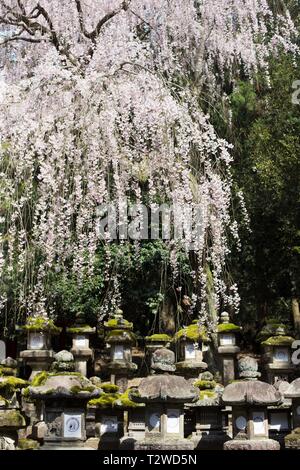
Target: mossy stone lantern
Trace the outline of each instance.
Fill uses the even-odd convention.
[[[21,379],[16,377],[17,362],[11,358],[7,358],[1,362],[0,371],[1,375],[0,380],[0,450],[14,450],[18,440],[18,435],[21,429],[25,428],[26,424],[25,417],[21,414],[18,396],[22,388],[27,387],[27,382]]]
[[[21,351],[20,357],[32,370],[29,380],[33,379],[35,375],[42,371],[48,370],[53,360],[54,353],[51,347],[51,336],[61,333],[61,328],[59,328],[54,324],[53,320],[46,317],[29,317],[27,320],[25,325],[20,328],[27,332],[27,350]]]
[[[87,367],[88,361],[93,358],[93,351],[90,347],[90,335],[95,334],[96,328],[85,324],[80,314],[76,322],[75,326],[67,328],[66,332],[72,335],[72,344],[71,353],[73,354],[75,361],[75,370],[83,375],[83,376],[87,376]]]
[[[199,396],[197,402],[186,405],[193,423],[191,438],[195,445],[195,449],[222,450],[224,442],[228,439],[227,433],[228,423],[228,417],[221,402],[221,398],[224,388],[222,385],[218,384],[213,380],[213,375],[207,371],[201,374],[201,379],[194,381],[193,386],[199,389]]]
[[[230,384],[225,387],[222,399],[223,404],[232,406],[233,432],[233,440],[227,442],[223,445],[225,450],[280,450],[280,444],[276,441],[269,438],[268,411],[268,406],[277,405],[281,402],[281,394],[270,384],[256,380],[242,380]]]
[[[150,336],[145,337],[146,355],[146,360],[149,367],[150,367],[151,363],[152,355],[154,351],[160,348],[167,347],[169,347],[172,341],[172,337],[166,334],[162,333],[157,333]]]
[[[292,350],[291,347],[295,339],[292,337],[287,335],[285,328],[282,326],[277,328],[274,335],[264,340],[261,344],[263,351],[263,359],[266,378],[267,381],[272,384],[279,380],[284,380],[289,381],[295,375],[295,367],[291,361]]]
[[[292,382],[284,393],[284,398],[292,400],[292,417],[293,429],[292,433],[286,436],[284,440],[285,440],[285,448],[290,449],[300,450],[300,378],[298,378]]]
[[[199,324],[197,319],[192,324],[179,330],[176,334],[174,339],[177,346],[177,353],[179,360],[176,364],[176,369],[177,373],[182,375],[186,378],[197,378],[199,374],[207,369],[207,364],[203,359],[203,354],[208,348],[209,340],[205,326]]]
[[[31,400],[35,400],[37,409],[39,413],[38,420],[39,427],[43,423],[43,435],[38,437],[43,440],[43,449],[55,449],[84,447],[84,444],[87,438],[86,433],[86,425],[87,404],[90,399],[97,398],[102,394],[102,390],[79,373],[69,371],[68,362],[74,363],[74,359],[71,354],[65,351],[56,354],[56,358],[60,365],[56,364],[56,369],[60,372],[43,372],[35,377],[30,386],[22,391],[23,395]],[[33,426],[33,433],[38,433],[38,429]],[[66,364],[66,371],[63,370]]]
[[[181,376],[171,375],[166,371],[166,365],[170,367],[175,361],[175,356],[173,352],[163,348],[153,352],[153,361],[156,365],[155,374],[142,379],[140,385],[129,392],[129,398],[136,403],[145,403],[145,439],[137,441],[134,446],[136,450],[192,450],[194,446],[193,442],[184,438],[184,404],[196,401],[198,397],[198,393],[197,389]],[[158,368],[159,361],[162,366],[160,372]]]
[[[115,401],[120,397],[119,388],[117,385],[110,383],[101,383],[101,389],[103,393],[100,397],[89,401],[88,408],[89,415],[94,414],[95,428],[95,435],[98,440],[98,449],[103,450],[114,449],[118,449],[120,445],[120,439],[123,435],[123,428],[124,426],[123,421],[124,414],[122,410],[114,406]]]
[[[242,328],[230,322],[229,315],[227,312],[223,312],[220,317],[220,322],[217,326],[218,340],[218,352],[221,358],[222,362],[222,371],[223,381],[224,385],[226,385],[235,379],[236,369],[236,357],[240,349],[237,345],[237,334],[239,334]]]
[[[128,383],[128,377],[137,369],[137,365],[132,362],[132,347],[136,340],[135,336],[132,331],[133,327],[133,324],[124,319],[122,310],[118,310],[113,317],[103,324],[106,330],[105,339],[106,343],[110,346],[110,361],[107,365],[107,369],[110,373],[111,377],[111,382],[119,387],[120,391],[123,392],[127,389]]]

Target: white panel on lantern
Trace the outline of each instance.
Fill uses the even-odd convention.
[[[82,436],[82,414],[64,413],[63,432],[64,437],[69,438],[80,439]]]
[[[118,421],[117,417],[111,416],[109,417],[104,417],[102,418],[101,427],[101,435],[107,433],[117,433],[118,431]]]
[[[265,423],[264,425],[265,416],[264,412],[253,412],[253,421],[254,431],[254,435],[265,435],[266,431],[265,430]]]
[[[82,348],[88,347],[87,346],[87,340],[85,336],[83,335],[79,335],[74,338],[74,343],[75,347]]]
[[[30,333],[29,340],[29,345],[30,349],[43,349],[44,345],[44,335],[40,333]]]
[[[221,334],[220,339],[220,344],[223,345],[233,345],[234,343],[234,336],[231,334]]]
[[[270,416],[270,427],[269,425],[270,430],[279,431],[289,430],[289,425],[287,413],[271,413]]]
[[[274,360],[278,362],[288,362],[289,360],[289,353],[287,348],[275,348],[274,353]]]
[[[4,360],[6,357],[6,345],[4,341],[0,340],[0,361]]]
[[[124,349],[123,345],[116,345],[114,348],[114,359],[117,360],[124,359]]]
[[[160,414],[157,412],[150,414],[149,422],[152,429],[153,430],[157,430],[157,432],[160,428]]]
[[[190,343],[189,343],[185,345],[185,358],[188,359],[195,359],[196,357],[196,352],[194,344]]]
[[[180,432],[180,411],[177,409],[168,409],[167,412],[167,433],[179,434]]]

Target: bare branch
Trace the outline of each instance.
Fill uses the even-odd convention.
[[[132,0],[124,0],[120,7],[108,13],[103,17],[98,22],[94,30],[90,32],[87,31],[84,24],[83,13],[82,9],[81,0],[75,0],[77,10],[78,14],[80,27],[82,32],[86,38],[90,39],[94,42],[99,35],[102,28],[106,23],[117,15],[122,11],[127,11]]]
[[[33,43],[38,43],[42,42],[42,39],[37,39],[24,36],[14,35],[16,36],[14,36],[7,38],[1,42],[0,41],[0,46],[2,46],[8,43],[15,41],[23,41]]]

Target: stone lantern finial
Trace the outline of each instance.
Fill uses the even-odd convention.
[[[227,323],[229,323],[230,319],[228,312],[225,311],[221,313],[220,317],[220,321],[222,324]]]

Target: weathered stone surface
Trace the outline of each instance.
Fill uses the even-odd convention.
[[[74,359],[73,354],[66,350],[62,350],[55,354],[54,357],[55,361],[62,362],[69,362],[74,361]]]
[[[16,360],[10,357],[7,357],[7,358],[1,361],[1,365],[7,367],[14,368],[12,369],[17,368],[17,366],[18,364]]]
[[[239,374],[240,378],[244,378],[249,379],[257,378],[261,376],[260,372],[258,372],[258,364],[256,359],[250,356],[244,356],[239,358],[238,362],[238,366]]]
[[[99,397],[102,393],[100,389],[96,387],[86,378],[80,375],[69,375],[58,374],[54,375],[49,375],[43,385],[39,386],[30,386],[28,389],[30,398],[41,398],[45,399],[50,398],[67,398],[90,399]]]
[[[0,450],[15,450],[15,442],[14,440],[10,438],[5,436],[1,436],[0,439]]]
[[[153,352],[151,359],[151,369],[155,371],[173,372],[176,370],[175,363],[175,356],[174,352],[166,348],[159,348]]]
[[[100,439],[95,437],[92,437],[87,439],[84,444],[84,447],[89,449],[89,450],[93,449],[94,450],[98,450],[99,446]]]
[[[32,435],[34,438],[35,439],[44,439],[45,436],[47,432],[47,426],[45,422],[43,421],[36,423],[32,428]]]
[[[257,450],[255,451],[264,450],[280,450],[280,445],[277,441],[269,439],[263,439],[259,440],[237,440],[227,441],[224,445],[224,450],[229,450],[248,451]]]
[[[164,440],[155,438],[157,439],[151,439],[153,440],[148,439],[144,441],[136,441],[134,445],[134,450],[152,450],[156,451],[165,450],[194,450],[195,445],[193,441],[185,439],[184,440],[176,439]]]
[[[300,398],[300,377],[292,382],[284,393],[285,398]]]
[[[230,384],[225,387],[222,399],[224,404],[229,405],[249,404],[258,405],[272,405],[279,404],[282,400],[280,392],[271,385],[267,383],[259,381],[241,381]]]
[[[138,388],[134,390],[130,393],[130,397],[133,401],[140,402],[170,402],[185,403],[192,402],[198,399],[199,391],[181,376],[175,376],[164,374],[166,375],[156,375],[147,377],[142,380]]]
[[[24,418],[19,411],[12,409],[8,409],[4,410],[0,410],[0,428],[5,428],[16,429],[24,427],[26,423]]]

